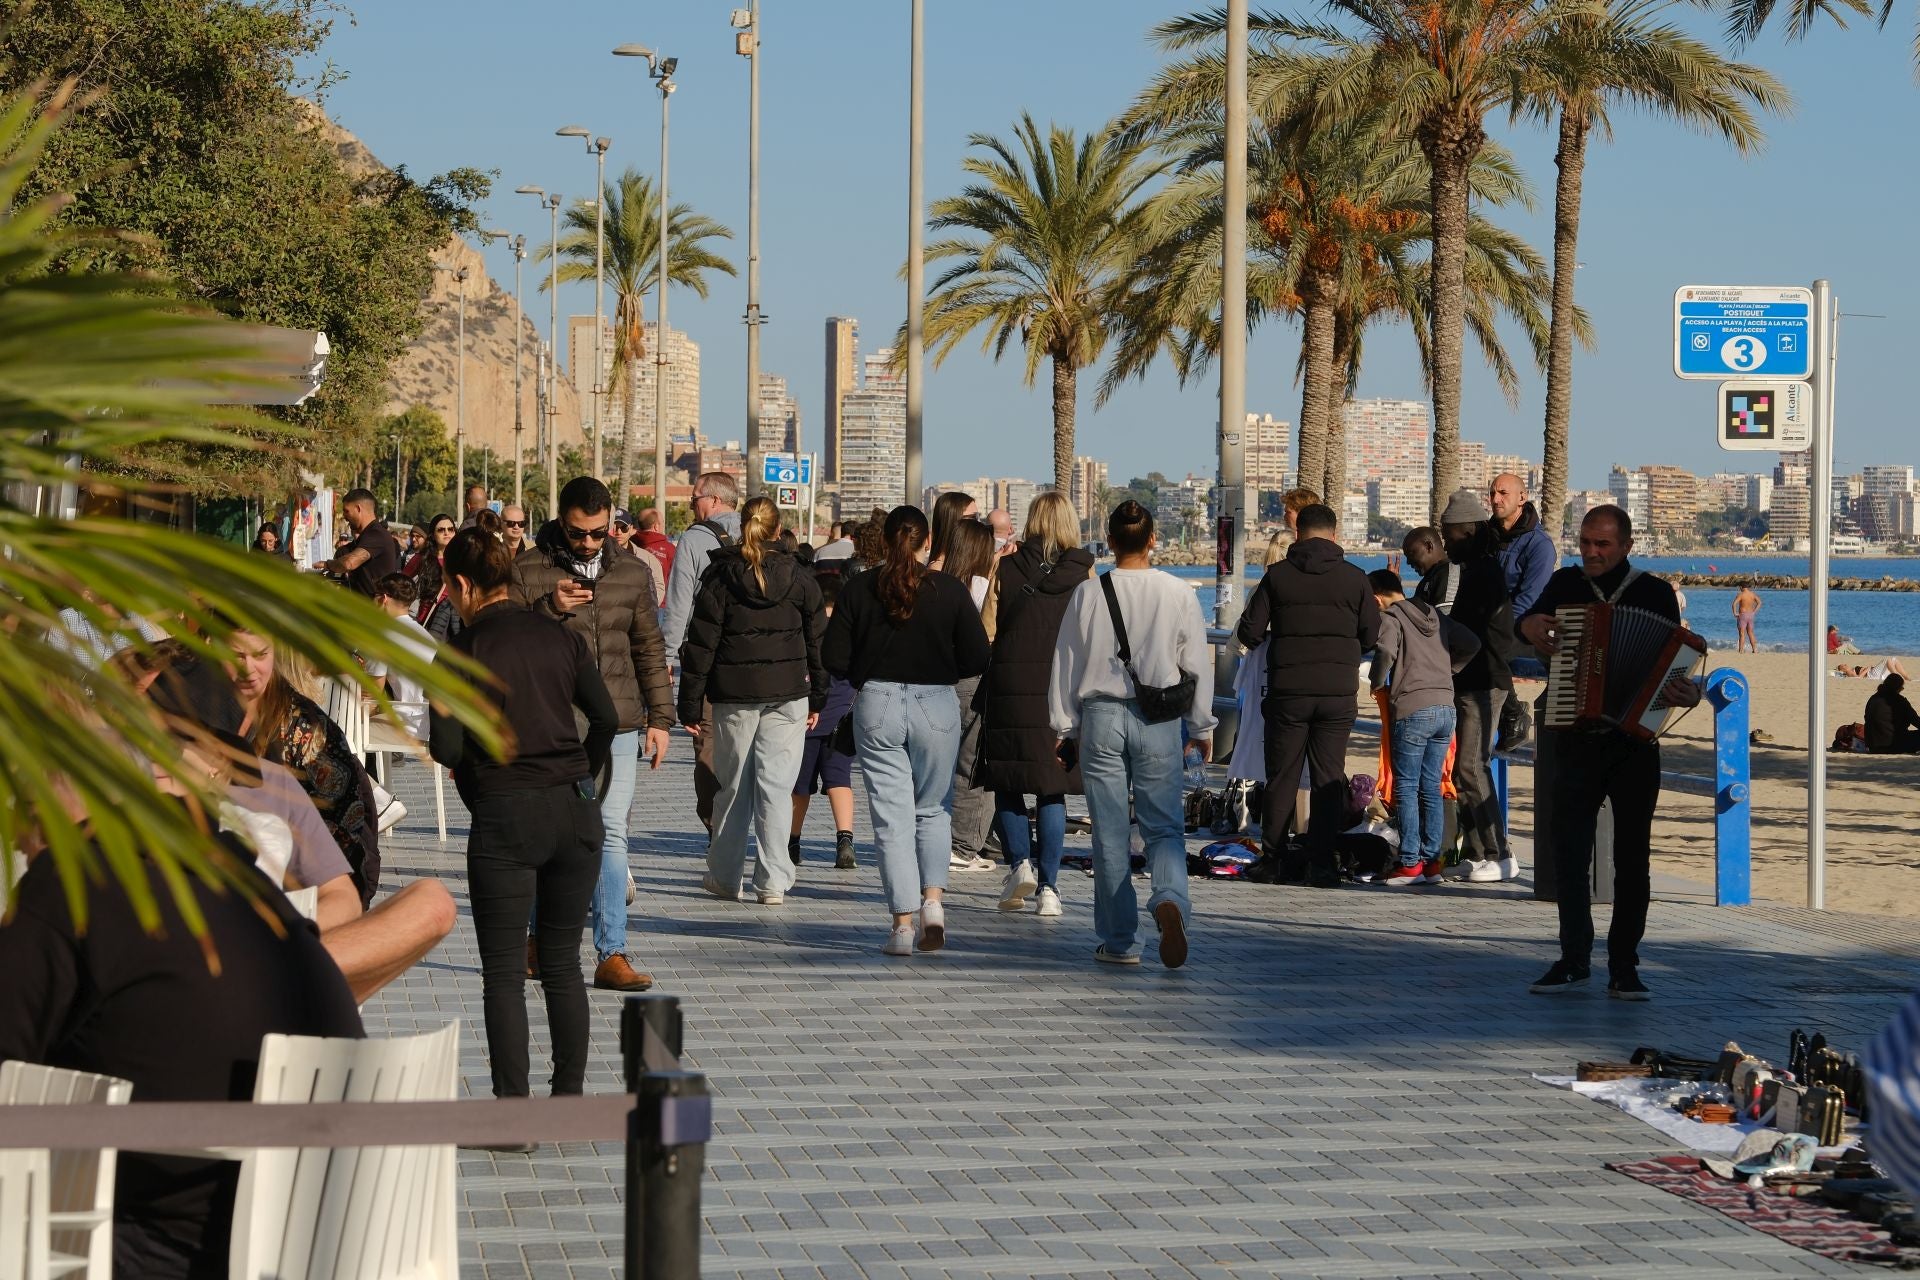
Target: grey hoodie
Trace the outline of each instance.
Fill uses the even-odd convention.
[[[1389,707],[1395,721],[1425,708],[1454,704],[1453,673],[1461,669],[1478,651],[1481,643],[1470,631],[1442,616],[1425,602],[1409,599],[1396,602],[1381,613],[1381,623],[1370,675],[1371,688],[1390,687]]]
[[[675,663],[691,617],[696,593],[713,554],[721,545],[709,529],[695,523],[680,535],[667,588],[663,629],[667,662]],[[716,511],[709,519],[726,531],[729,538],[737,544],[741,535],[740,517],[736,510]]]

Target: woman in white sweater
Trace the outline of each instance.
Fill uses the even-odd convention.
[[[1194,591],[1179,579],[1151,567],[1151,553],[1157,541],[1150,512],[1130,500],[1117,507],[1108,520],[1108,541],[1116,555],[1115,569],[1076,587],[1059,631],[1049,691],[1049,712],[1067,764],[1077,754],[1094,831],[1096,960],[1116,964],[1139,964],[1138,907],[1129,864],[1129,800],[1145,845],[1151,882],[1148,907],[1160,936],[1160,958],[1168,968],[1179,967],[1187,958],[1186,919],[1189,913],[1183,814],[1182,720],[1205,759],[1216,722],[1212,714],[1212,652]],[[1188,677],[1194,681],[1189,702],[1168,718],[1149,719],[1138,690],[1175,687]],[[1116,613],[1123,627],[1128,658],[1123,658]]]

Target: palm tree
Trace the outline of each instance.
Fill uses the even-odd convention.
[[[980,181],[932,206],[930,225],[936,230],[962,229],[980,236],[938,240],[925,251],[929,262],[953,260],[933,285],[925,309],[926,339],[936,367],[975,329],[985,329],[982,349],[1000,358],[1017,335],[1026,352],[1024,385],[1033,386],[1043,357],[1051,361],[1054,487],[1067,493],[1073,460],[1079,371],[1098,361],[1107,341],[1116,291],[1136,255],[1142,216],[1141,189],[1165,168],[1143,158],[1143,148],[1104,129],[1077,139],[1072,130],[1053,124],[1044,138],[1030,115],[1022,113],[1012,145],[992,135],[974,134],[968,144],[987,153],[967,157],[962,168]]]
[[[1836,25],[1845,29],[1847,13],[1872,18],[1883,28],[1892,13],[1893,0],[1881,0],[1877,13],[1871,0],[1789,0],[1785,19],[1788,40],[1799,40],[1810,33],[1815,22],[1823,14],[1832,18]],[[1747,45],[1761,33],[1777,8],[1777,0],[1729,0],[1726,5],[1727,33],[1737,46]],[[1920,30],[1917,30],[1913,46],[1916,73],[1920,75]]]
[[[1432,230],[1430,328],[1433,351],[1434,452],[1431,502],[1434,519],[1460,477],[1458,455],[1472,164],[1487,144],[1485,117],[1494,110],[1519,110],[1549,70],[1551,39],[1567,22],[1592,8],[1596,0],[1327,0],[1327,7],[1348,20],[1352,30],[1263,12],[1251,18],[1251,28],[1262,47],[1249,64],[1249,97],[1264,113],[1283,103],[1329,125],[1377,116],[1386,130],[1413,139],[1429,163],[1428,204]],[[1134,113],[1138,121],[1176,120],[1210,112],[1221,93],[1220,57],[1215,51],[1164,72]],[[1172,20],[1154,30],[1163,47],[1177,50],[1220,45],[1226,16],[1216,9]],[[1288,45],[1310,45],[1315,56],[1305,57]]]
[[[148,521],[92,517],[67,521],[39,514],[32,496],[71,485],[128,493],[157,468],[190,493],[214,487],[217,467],[240,452],[299,448],[299,431],[232,407],[210,409],[208,387],[246,388],[245,362],[254,357],[225,320],[192,307],[154,279],[86,271],[84,265],[111,237],[64,229],[55,222],[66,196],[21,203],[20,193],[69,111],[71,84],[49,93],[42,84],[0,101],[0,494],[0,623],[8,637],[0,647],[0,885],[12,885],[19,849],[42,846],[54,861],[77,920],[84,924],[88,896],[115,884],[148,930],[163,919],[143,860],[155,865],[190,929],[203,930],[189,880],[255,891],[214,833],[216,793],[200,773],[183,763],[181,743],[132,681],[113,666],[98,672],[53,638],[70,634],[62,610],[129,644],[144,645],[133,619],[155,619],[205,659],[233,662],[232,635],[240,629],[272,639],[377,694],[354,653],[419,681],[437,707],[456,715],[498,752],[505,746],[491,713],[466,682],[478,669],[457,655],[416,658],[373,605],[267,557]],[[180,781],[186,804],[161,793],[155,768]]]
[[[1549,340],[1540,510],[1549,533],[1558,538],[1566,493],[1572,369],[1572,312],[1586,152],[1593,132],[1610,137],[1609,108],[1627,102],[1730,141],[1743,155],[1757,149],[1764,140],[1749,105],[1777,113],[1791,105],[1790,95],[1772,75],[1758,68],[1726,61],[1711,47],[1652,17],[1662,0],[1614,0],[1605,9],[1569,18],[1553,42],[1551,75],[1528,105],[1537,116],[1558,119],[1557,173],[1554,222],[1552,331]]]
[[[622,507],[634,481],[634,447],[637,378],[645,362],[644,301],[659,280],[659,201],[649,178],[630,167],[605,187],[604,270],[616,300],[607,387],[617,388],[623,411],[623,444],[619,490]],[[671,286],[690,289],[703,300],[709,296],[708,272],[737,275],[732,263],[703,246],[703,240],[733,238],[730,229],[680,203],[669,208],[668,238],[671,248],[666,276]],[[596,215],[592,203],[581,199],[564,212],[558,277],[561,282],[593,281],[595,273]],[[543,245],[534,256],[543,261],[552,247]],[[539,287],[544,291],[551,282],[543,278]],[[663,423],[655,423],[656,432],[666,429]]]

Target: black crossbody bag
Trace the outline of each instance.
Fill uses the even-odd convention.
[[[1197,676],[1182,669],[1180,682],[1170,686],[1150,686],[1140,680],[1131,663],[1131,653],[1126,629],[1109,572],[1100,574],[1102,588],[1116,637],[1118,655],[1135,689],[1135,696],[1143,718],[1150,723],[1159,723],[1179,718],[1190,712],[1197,689]]]

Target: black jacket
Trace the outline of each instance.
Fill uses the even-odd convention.
[[[714,551],[695,596],[687,630],[679,651],[681,666],[678,706],[682,723],[699,723],[703,700],[717,704],[778,704],[805,697],[816,713],[824,706],[829,682],[819,652],[826,623],[821,592],[812,575],[790,553],[767,547],[761,567],[766,583],[763,589],[739,546],[723,546]]]
[[[1314,537],[1295,540],[1283,560],[1268,567],[1249,599],[1236,633],[1241,643],[1251,650],[1271,635],[1267,661],[1267,692],[1269,697],[1317,697],[1356,696],[1361,655],[1376,644],[1380,622],[1379,611],[1365,572],[1345,559],[1343,549],[1329,538]]]
[[[1470,631],[1480,642],[1480,651],[1454,675],[1454,689],[1459,693],[1498,689],[1511,691],[1513,686],[1509,663],[1516,650],[1513,610],[1508,592],[1506,574],[1497,555],[1497,544],[1489,523],[1459,551],[1449,548],[1449,559],[1461,581],[1449,616],[1452,622]]]
[[[967,587],[951,576],[934,571],[923,573],[912,616],[903,624],[894,625],[878,595],[879,568],[856,574],[842,588],[821,649],[826,669],[860,689],[870,680],[893,683],[955,686],[961,679],[986,672],[990,647],[985,629]]]
[[[1869,752],[1883,754],[1901,752],[1904,732],[1911,727],[1920,727],[1920,717],[1904,694],[1891,691],[1882,685],[1867,701],[1864,712],[1865,740]]]
[[[978,696],[982,719],[974,784],[1010,793],[1050,795],[1082,792],[1079,774],[1062,769],[1055,754],[1057,738],[1049,720],[1048,691],[1057,637],[1071,594],[1094,571],[1093,555],[1080,547],[1063,552],[1050,567],[1044,562],[1040,546],[1028,541],[997,563],[998,593],[992,656]]]

